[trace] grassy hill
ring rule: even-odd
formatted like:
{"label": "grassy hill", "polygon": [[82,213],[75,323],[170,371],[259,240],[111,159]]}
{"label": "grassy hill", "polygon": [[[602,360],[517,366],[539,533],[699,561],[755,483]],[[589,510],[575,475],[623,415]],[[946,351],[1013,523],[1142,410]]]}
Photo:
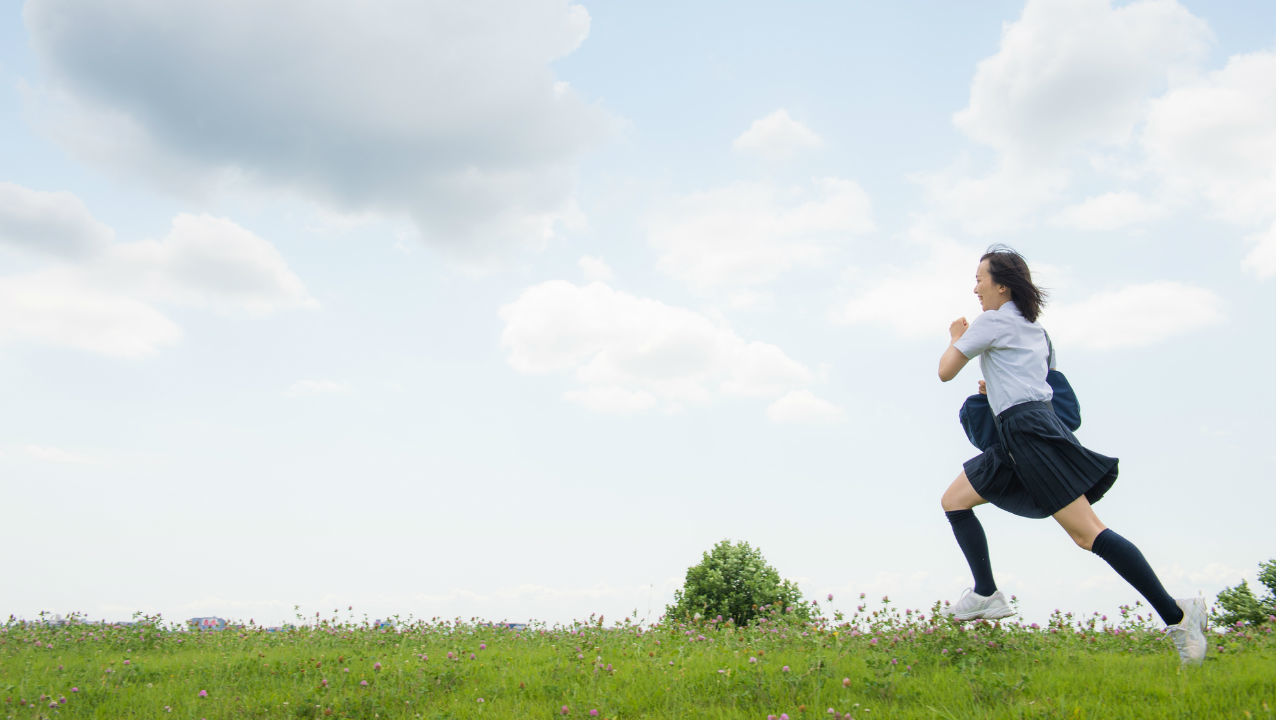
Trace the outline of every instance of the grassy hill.
{"label": "grassy hill", "polygon": [[959,623],[941,617],[936,607],[926,612],[894,609],[886,600],[873,608],[864,605],[848,620],[837,613],[808,624],[779,613],[745,628],[720,623],[636,625],[629,619],[607,625],[601,617],[567,626],[512,629],[470,621],[409,621],[381,628],[334,618],[276,632],[250,626],[215,632],[185,632],[148,617],[133,625],[10,623],[0,628],[0,718],[617,718],[807,718],[1256,718],[1275,717],[1275,618],[1256,627],[1245,626],[1211,637],[1209,656],[1201,667],[1183,667],[1151,616],[1123,607],[1117,617],[1056,615],[1046,627],[1012,621]]}

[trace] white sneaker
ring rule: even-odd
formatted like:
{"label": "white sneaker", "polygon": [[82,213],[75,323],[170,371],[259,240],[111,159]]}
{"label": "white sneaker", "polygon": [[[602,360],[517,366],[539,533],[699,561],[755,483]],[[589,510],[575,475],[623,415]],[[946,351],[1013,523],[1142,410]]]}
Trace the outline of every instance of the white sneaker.
{"label": "white sneaker", "polygon": [[974,593],[971,588],[966,588],[962,594],[959,600],[944,610],[944,614],[949,615],[958,620],[987,619],[993,620],[1013,616],[1014,612],[1007,602],[1002,592],[997,590],[990,596],[984,596]]}
{"label": "white sneaker", "polygon": [[1166,632],[1172,639],[1184,664],[1199,665],[1205,657],[1207,646],[1205,635],[1207,628],[1207,612],[1205,600],[1201,598],[1185,598],[1174,601],[1183,611],[1185,617],[1177,624],[1166,627]]}

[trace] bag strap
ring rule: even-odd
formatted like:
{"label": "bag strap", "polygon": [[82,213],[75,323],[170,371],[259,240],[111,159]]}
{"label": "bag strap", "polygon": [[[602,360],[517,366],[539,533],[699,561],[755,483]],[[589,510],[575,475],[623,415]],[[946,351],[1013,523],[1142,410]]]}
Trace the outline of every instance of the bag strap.
{"label": "bag strap", "polygon": [[1047,362],[1049,371],[1056,368],[1056,355],[1050,338],[1046,330],[1042,328],[1042,332],[1044,335],[1048,349],[1048,355]]}

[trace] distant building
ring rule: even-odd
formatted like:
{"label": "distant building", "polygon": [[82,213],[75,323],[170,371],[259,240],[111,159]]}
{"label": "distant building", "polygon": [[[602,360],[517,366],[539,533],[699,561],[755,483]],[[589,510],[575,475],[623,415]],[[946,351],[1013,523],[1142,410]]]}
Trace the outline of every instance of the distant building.
{"label": "distant building", "polygon": [[193,630],[204,631],[220,631],[226,629],[228,623],[225,619],[217,617],[200,617],[198,618],[192,618],[187,621],[188,627]]}
{"label": "distant building", "polygon": [[481,627],[489,627],[504,628],[519,631],[527,629],[527,623],[501,622],[495,623],[491,622],[481,623]]}

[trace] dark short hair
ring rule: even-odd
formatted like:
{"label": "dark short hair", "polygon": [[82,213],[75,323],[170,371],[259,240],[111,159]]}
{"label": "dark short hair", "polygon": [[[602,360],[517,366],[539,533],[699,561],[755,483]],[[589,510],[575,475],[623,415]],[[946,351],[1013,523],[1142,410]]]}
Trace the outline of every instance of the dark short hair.
{"label": "dark short hair", "polygon": [[1010,289],[1011,299],[1028,322],[1035,322],[1042,310],[1047,297],[1047,293],[1033,283],[1029,267],[1022,255],[1010,247],[998,244],[989,247],[979,261],[988,261],[989,272],[993,281]]}

